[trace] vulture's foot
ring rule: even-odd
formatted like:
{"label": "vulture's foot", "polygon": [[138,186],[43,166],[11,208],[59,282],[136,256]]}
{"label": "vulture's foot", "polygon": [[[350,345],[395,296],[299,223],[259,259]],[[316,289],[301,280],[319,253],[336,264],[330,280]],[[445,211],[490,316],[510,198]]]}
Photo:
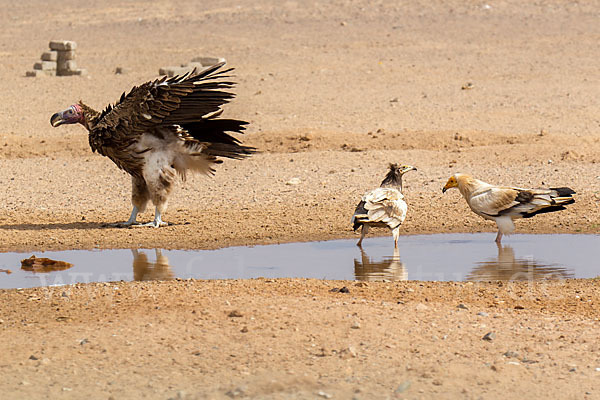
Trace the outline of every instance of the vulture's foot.
{"label": "vulture's foot", "polygon": [[127,221],[123,222],[108,224],[105,226],[111,227],[124,228],[138,225],[140,224],[136,221],[138,213],[138,207],[134,206],[131,213],[130,217]]}
{"label": "vulture's foot", "polygon": [[162,221],[154,221],[146,223],[133,225],[133,227],[152,227],[157,228],[163,226],[167,226],[170,224],[166,222]]}
{"label": "vulture's foot", "polygon": [[133,222],[127,221],[125,222],[111,223],[104,225],[108,227],[121,228],[126,228],[134,226],[138,226],[141,224],[138,222]]}

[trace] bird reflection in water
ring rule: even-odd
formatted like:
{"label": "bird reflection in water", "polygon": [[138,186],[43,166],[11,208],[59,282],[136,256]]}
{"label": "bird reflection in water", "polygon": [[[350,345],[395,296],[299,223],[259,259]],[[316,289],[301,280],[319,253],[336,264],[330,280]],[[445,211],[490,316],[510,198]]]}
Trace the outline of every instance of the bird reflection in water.
{"label": "bird reflection in water", "polygon": [[132,249],[133,259],[133,275],[135,281],[164,280],[174,279],[174,274],[172,270],[167,257],[163,255],[161,249],[155,249],[155,256],[156,260],[153,262],[149,261],[147,254],[136,249]]}
{"label": "bird reflection in water", "polygon": [[563,279],[574,278],[573,274],[569,273],[565,267],[540,264],[531,258],[516,258],[512,247],[498,244],[498,255],[496,260],[485,261],[477,263],[477,265],[465,279],[469,281],[493,281],[497,280],[502,281],[534,280],[553,279]]}
{"label": "bird reflection in water", "polygon": [[385,257],[380,261],[372,261],[361,246],[360,248],[361,254],[361,260],[355,259],[354,262],[355,276],[357,280],[364,281],[402,281],[408,279],[407,271],[404,265],[400,260],[399,250],[396,247],[392,257]]}

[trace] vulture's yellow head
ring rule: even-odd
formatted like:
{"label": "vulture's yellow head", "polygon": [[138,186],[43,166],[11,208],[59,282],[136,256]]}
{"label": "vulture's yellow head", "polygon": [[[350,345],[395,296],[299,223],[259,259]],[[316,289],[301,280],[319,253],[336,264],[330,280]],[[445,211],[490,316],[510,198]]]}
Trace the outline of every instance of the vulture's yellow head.
{"label": "vulture's yellow head", "polygon": [[453,188],[457,188],[459,184],[458,182],[459,180],[459,175],[461,174],[455,174],[449,178],[442,190],[443,193],[445,193],[448,189]]}

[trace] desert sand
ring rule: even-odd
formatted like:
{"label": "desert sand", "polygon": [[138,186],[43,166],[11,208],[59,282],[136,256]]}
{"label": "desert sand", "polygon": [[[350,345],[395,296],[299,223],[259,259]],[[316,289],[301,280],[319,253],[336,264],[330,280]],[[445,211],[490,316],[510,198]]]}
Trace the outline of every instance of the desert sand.
{"label": "desert sand", "polygon": [[[410,209],[401,234],[495,231],[495,225],[472,214],[457,191],[440,193],[449,175],[464,171],[491,183],[524,187],[568,186],[577,191],[576,202],[566,210],[516,222],[518,233],[598,233],[600,225],[600,111],[598,106],[600,3],[551,0],[535,2],[508,1],[318,2],[260,0],[253,2],[216,1],[190,2],[62,2],[59,8],[36,0],[17,2],[0,15],[0,71],[3,105],[0,111],[0,251],[19,251],[110,248],[208,249],[229,246],[358,237],[348,223],[360,195],[379,184],[390,161],[417,166],[418,172],[406,175],[404,192]],[[0,291],[0,388],[5,398],[358,398],[600,398],[598,281],[440,283],[434,282],[374,283],[260,279],[247,281],[198,281],[126,282]],[[194,176],[175,190],[163,219],[173,225],[158,229],[117,229],[106,224],[126,220],[130,211],[130,178],[107,159],[91,152],[82,126],[50,127],[50,115],[80,100],[100,110],[134,85],[156,78],[160,67],[185,63],[198,56],[224,57],[235,70],[237,99],[225,107],[225,116],[251,122],[242,140],[260,151],[248,160],[223,162],[214,177]],[[90,72],[86,77],[24,77],[52,39],[77,41],[77,64]],[[351,293],[330,292],[345,285]],[[146,221],[153,217],[152,209],[141,216]]]}

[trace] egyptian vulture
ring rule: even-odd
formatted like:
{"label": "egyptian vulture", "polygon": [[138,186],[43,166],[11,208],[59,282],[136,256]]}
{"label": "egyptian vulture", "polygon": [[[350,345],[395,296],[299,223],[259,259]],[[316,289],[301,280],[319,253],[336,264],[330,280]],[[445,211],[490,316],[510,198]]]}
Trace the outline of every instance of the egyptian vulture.
{"label": "egyptian vulture", "polygon": [[457,173],[449,178],[442,191],[444,193],[451,188],[458,188],[473,212],[486,219],[495,221],[498,228],[496,242],[500,243],[503,235],[512,233],[515,228],[513,220],[520,218],[530,218],[538,214],[557,211],[565,209],[565,205],[571,204],[575,201],[572,196],[575,192],[567,187],[554,188],[526,189],[514,187],[501,187],[492,185],[474,178],[467,174]]}
{"label": "egyptian vulture", "polygon": [[[167,205],[168,197],[177,181],[186,179],[187,171],[214,174],[213,165],[223,162],[218,157],[241,159],[253,153],[255,148],[242,146],[238,140],[228,133],[242,133],[248,123],[240,120],[219,118],[222,112],[221,107],[235,96],[226,90],[235,85],[228,74],[232,69],[218,71],[226,63],[222,62],[199,72],[195,70],[184,75],[170,78],[163,77],[135,87],[127,94],[123,93],[118,102],[99,112],[80,102],[52,115],[51,123],[54,128],[64,124],[80,123],[88,130],[90,147],[93,151],[109,158],[120,168],[131,175],[133,208],[130,218],[116,226],[130,226],[134,225],[160,227],[167,224],[161,220]],[[137,214],[145,210],[148,200],[155,205],[155,220],[145,224],[137,224]]]}
{"label": "egyptian vulture", "polygon": [[402,178],[405,173],[412,170],[417,171],[415,167],[407,165],[399,166],[396,164],[390,164],[388,172],[381,184],[379,188],[367,192],[357,206],[351,221],[354,231],[361,227],[361,236],[356,245],[360,247],[365,236],[368,233],[369,227],[388,227],[392,232],[395,245],[397,249],[399,234],[399,228],[405,219],[407,211],[407,203],[403,200],[402,187]]}

